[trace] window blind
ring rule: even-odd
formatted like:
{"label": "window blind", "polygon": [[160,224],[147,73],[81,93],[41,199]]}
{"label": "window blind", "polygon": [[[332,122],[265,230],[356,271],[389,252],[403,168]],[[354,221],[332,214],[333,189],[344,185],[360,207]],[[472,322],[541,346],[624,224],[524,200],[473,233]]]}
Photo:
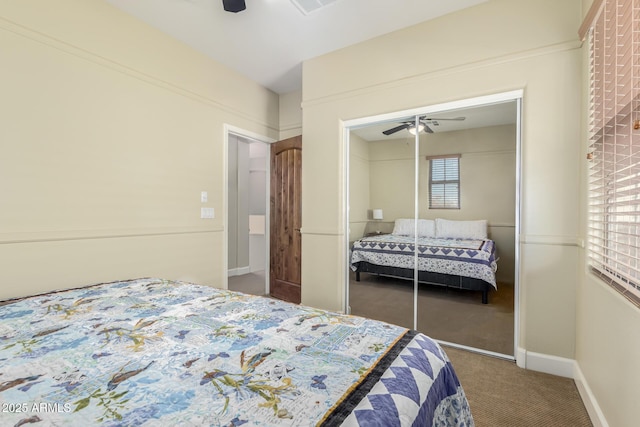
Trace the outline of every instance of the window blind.
{"label": "window blind", "polygon": [[429,187],[430,191],[429,204],[430,209],[460,209],[459,196],[460,185],[459,178],[459,155],[448,157],[443,156],[433,157],[426,157],[430,162],[430,183]]}
{"label": "window blind", "polygon": [[588,251],[590,268],[599,276],[636,304],[640,306],[640,132],[639,128],[640,83],[640,0],[603,0],[589,31],[590,59],[589,170]]}

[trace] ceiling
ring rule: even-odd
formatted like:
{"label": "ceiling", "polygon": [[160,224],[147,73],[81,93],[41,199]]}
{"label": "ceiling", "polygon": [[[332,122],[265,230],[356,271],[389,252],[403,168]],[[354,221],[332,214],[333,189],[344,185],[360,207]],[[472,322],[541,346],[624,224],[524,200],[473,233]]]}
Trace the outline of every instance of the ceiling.
{"label": "ceiling", "polygon": [[300,90],[302,86],[302,61],[434,18],[485,2],[485,0],[293,0],[307,5],[318,4],[318,8],[305,15],[291,0],[246,0],[246,10],[238,13],[224,12],[221,0],[104,0],[203,53],[265,87],[279,94]]}
{"label": "ceiling", "polygon": [[[492,126],[511,124],[517,123],[517,105],[516,101],[501,102],[453,110],[426,115],[428,118],[436,119],[437,125],[433,124],[429,125],[435,133],[439,133]],[[383,131],[394,127],[405,121],[414,121],[414,117],[402,117],[393,121],[380,122],[352,129],[351,132],[367,141],[375,141],[401,139],[414,138],[406,129],[387,136],[382,133]],[[455,118],[458,117],[465,117],[464,121],[455,121],[437,120],[439,118]]]}

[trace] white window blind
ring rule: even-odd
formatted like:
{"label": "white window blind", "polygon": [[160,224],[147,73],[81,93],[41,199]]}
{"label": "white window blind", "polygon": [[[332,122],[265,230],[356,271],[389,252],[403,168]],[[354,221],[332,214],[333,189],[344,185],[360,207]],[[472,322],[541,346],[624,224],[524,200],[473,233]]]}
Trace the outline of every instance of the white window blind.
{"label": "white window blind", "polygon": [[640,100],[640,0],[604,0],[598,3],[599,8],[589,31],[590,53],[589,179],[588,244],[589,263],[592,271],[636,304],[640,306],[640,131],[638,127]]}
{"label": "white window blind", "polygon": [[459,197],[460,191],[459,168],[459,155],[427,157],[430,162],[429,202],[429,209],[460,209],[460,202]]}

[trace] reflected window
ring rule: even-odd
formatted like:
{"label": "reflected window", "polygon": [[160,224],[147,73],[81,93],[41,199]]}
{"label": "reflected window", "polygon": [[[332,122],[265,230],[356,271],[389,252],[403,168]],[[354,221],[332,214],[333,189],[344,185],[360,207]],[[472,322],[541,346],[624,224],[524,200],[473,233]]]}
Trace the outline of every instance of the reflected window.
{"label": "reflected window", "polygon": [[430,156],[426,158],[429,160],[430,166],[429,199],[429,209],[460,209],[460,193],[459,154],[454,155],[436,156]]}

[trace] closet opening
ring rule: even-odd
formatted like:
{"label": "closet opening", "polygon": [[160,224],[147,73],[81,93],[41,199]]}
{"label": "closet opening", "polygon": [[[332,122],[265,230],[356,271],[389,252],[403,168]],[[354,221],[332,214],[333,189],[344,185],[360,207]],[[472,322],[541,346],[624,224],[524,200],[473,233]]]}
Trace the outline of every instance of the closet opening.
{"label": "closet opening", "polygon": [[347,312],[415,329],[445,344],[511,359],[515,359],[518,327],[518,301],[520,182],[520,131],[521,91],[516,91],[345,122],[346,178],[346,246],[345,299]]}

